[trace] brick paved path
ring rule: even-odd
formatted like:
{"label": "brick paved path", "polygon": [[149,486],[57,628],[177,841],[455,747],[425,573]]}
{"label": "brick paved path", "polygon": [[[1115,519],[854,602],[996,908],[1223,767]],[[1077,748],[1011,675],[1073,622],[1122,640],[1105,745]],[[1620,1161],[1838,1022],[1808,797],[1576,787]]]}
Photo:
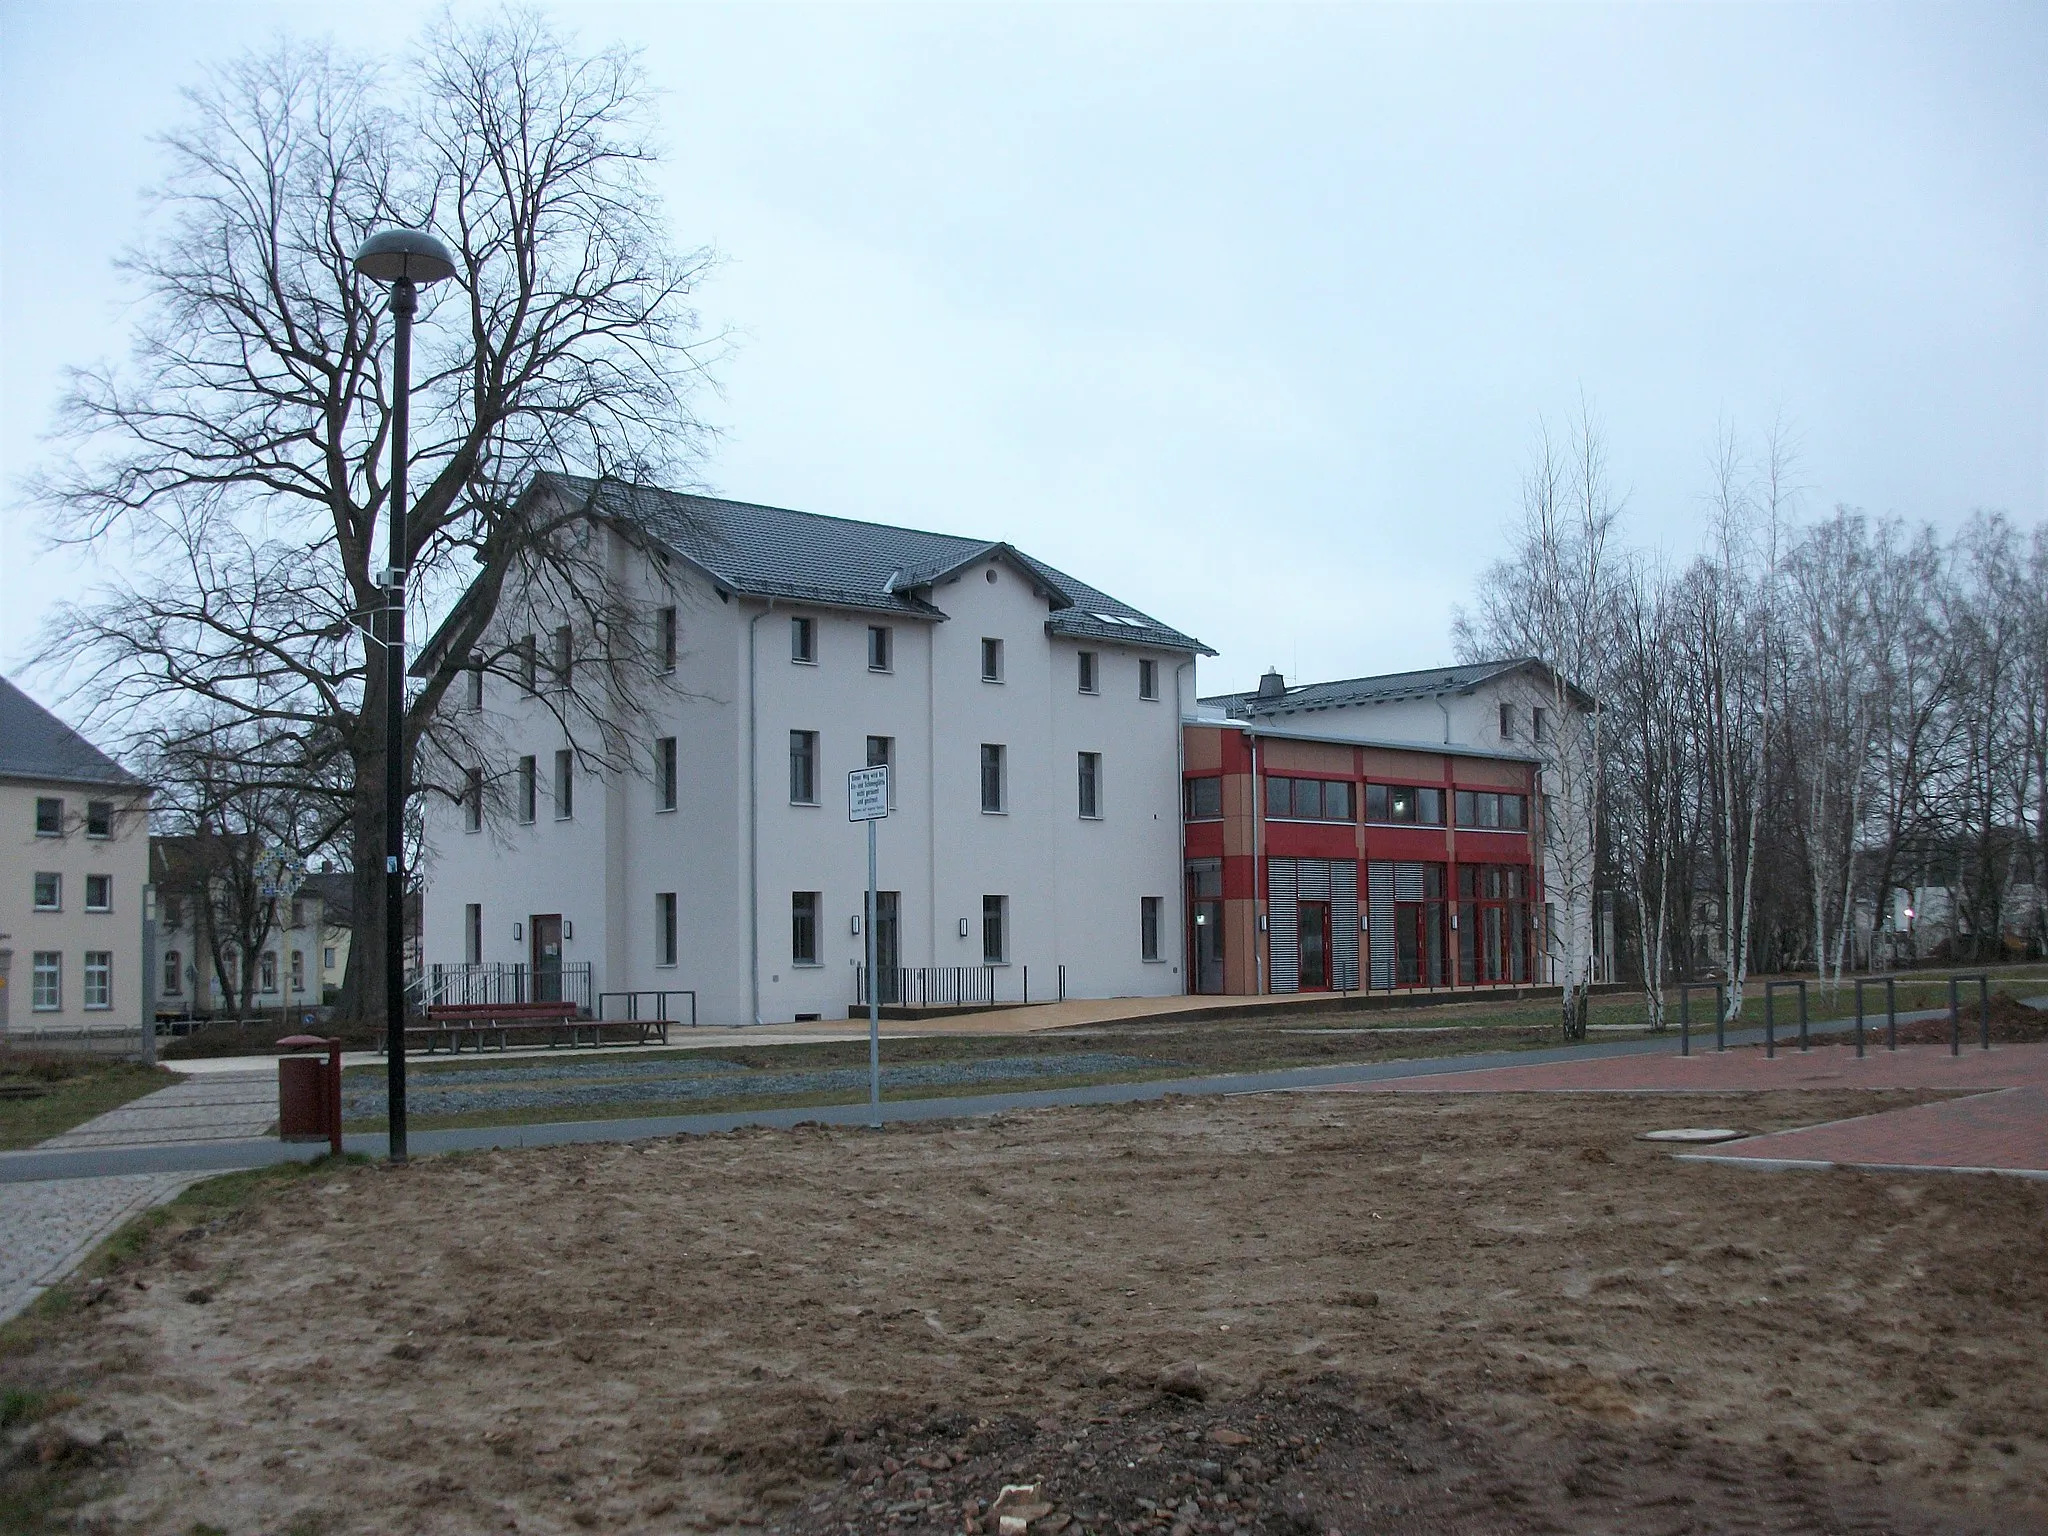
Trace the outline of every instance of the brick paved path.
{"label": "brick paved path", "polygon": [[1850,1046],[1821,1046],[1807,1053],[1782,1050],[1774,1060],[1755,1047],[1694,1056],[1638,1055],[1541,1063],[1357,1085],[1332,1091],[1430,1093],[1569,1092],[1626,1093],[1700,1093],[1835,1089],[1940,1089],[1961,1091],[1966,1097],[1728,1143],[1709,1153],[1678,1153],[1683,1159],[1760,1166],[1848,1166],[1937,1170],[1992,1170],[2048,1177],[2048,1043],[1965,1049],[1953,1058],[1943,1046],[1918,1046],[1871,1053],[1859,1061]]}
{"label": "brick paved path", "polygon": [[179,1082],[96,1117],[40,1144],[39,1151],[221,1140],[240,1140],[265,1135],[277,1119],[278,1092],[275,1066],[265,1071],[209,1074]]}
{"label": "brick paved path", "polygon": [[198,1176],[191,1174],[137,1174],[85,1179],[0,1184],[0,1322],[13,1317],[84,1258],[96,1244],[133,1215],[176,1194]]}

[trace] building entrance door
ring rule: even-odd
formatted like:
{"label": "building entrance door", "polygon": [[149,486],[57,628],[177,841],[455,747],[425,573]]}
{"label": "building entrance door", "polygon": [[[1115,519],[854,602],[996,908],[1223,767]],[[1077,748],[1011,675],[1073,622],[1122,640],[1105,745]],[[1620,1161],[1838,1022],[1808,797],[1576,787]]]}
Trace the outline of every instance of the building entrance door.
{"label": "building entrance door", "polygon": [[902,980],[900,939],[900,892],[878,890],[876,894],[875,938],[877,1001],[885,1006],[901,1003]]}
{"label": "building entrance door", "polygon": [[1200,900],[1193,904],[1191,949],[1194,973],[1193,991],[1200,994],[1222,994],[1225,984],[1223,925],[1224,906],[1221,900]]}
{"label": "building entrance door", "polygon": [[529,938],[533,985],[532,1001],[556,1003],[562,1001],[562,919],[559,914],[531,916],[529,922]]}
{"label": "building entrance door", "polygon": [[1299,988],[1303,990],[1327,990],[1330,986],[1330,903],[1322,901],[1297,902],[1299,957]]}

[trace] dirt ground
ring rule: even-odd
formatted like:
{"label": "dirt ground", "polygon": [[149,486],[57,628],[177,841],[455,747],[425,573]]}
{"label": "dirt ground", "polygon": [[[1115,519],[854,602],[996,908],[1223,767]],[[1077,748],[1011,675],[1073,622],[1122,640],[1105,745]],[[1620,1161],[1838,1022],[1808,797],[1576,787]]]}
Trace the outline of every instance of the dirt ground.
{"label": "dirt ground", "polygon": [[1787,1093],[1704,1097],[1286,1095],[1063,1111],[868,1132],[821,1129],[451,1157],[306,1180],[176,1236],[167,1228],[70,1315],[38,1322],[0,1369],[33,1390],[75,1392],[76,1405],[15,1435],[26,1459],[81,1469],[79,1528],[112,1532],[844,1531],[990,1531],[1005,1485],[1037,1486],[1003,1506],[1049,1532],[1938,1532],[2048,1530],[2048,1186],[1994,1177],[1775,1173],[1676,1163],[1637,1134],[1684,1124],[1772,1130],[1898,1106],[1906,1094]]}

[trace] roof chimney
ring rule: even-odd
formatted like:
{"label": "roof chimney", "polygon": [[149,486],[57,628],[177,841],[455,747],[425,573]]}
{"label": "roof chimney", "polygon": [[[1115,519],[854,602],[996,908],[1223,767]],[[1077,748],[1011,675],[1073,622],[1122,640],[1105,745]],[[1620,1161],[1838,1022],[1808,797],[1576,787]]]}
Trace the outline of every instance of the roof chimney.
{"label": "roof chimney", "polygon": [[1285,697],[1286,687],[1283,676],[1276,670],[1268,670],[1260,679],[1256,696],[1263,701]]}

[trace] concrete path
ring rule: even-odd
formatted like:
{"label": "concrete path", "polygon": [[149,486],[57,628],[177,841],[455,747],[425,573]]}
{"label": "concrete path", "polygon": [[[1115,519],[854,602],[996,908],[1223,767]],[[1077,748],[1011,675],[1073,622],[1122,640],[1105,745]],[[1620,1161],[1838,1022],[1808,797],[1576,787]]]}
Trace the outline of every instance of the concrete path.
{"label": "concrete path", "polygon": [[116,1228],[136,1214],[177,1194],[198,1177],[190,1173],[156,1173],[51,1181],[0,1184],[0,1323],[18,1315],[44,1290],[64,1277]]}
{"label": "concrete path", "polygon": [[39,1149],[72,1150],[198,1142],[243,1140],[264,1135],[276,1123],[278,1099],[275,1067],[264,1071],[205,1074],[151,1093],[83,1123],[40,1144]]}

